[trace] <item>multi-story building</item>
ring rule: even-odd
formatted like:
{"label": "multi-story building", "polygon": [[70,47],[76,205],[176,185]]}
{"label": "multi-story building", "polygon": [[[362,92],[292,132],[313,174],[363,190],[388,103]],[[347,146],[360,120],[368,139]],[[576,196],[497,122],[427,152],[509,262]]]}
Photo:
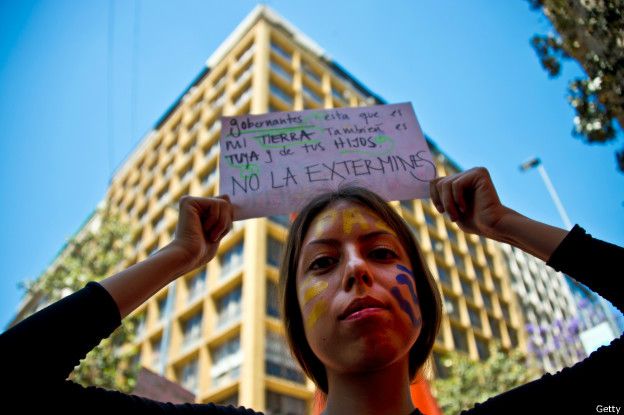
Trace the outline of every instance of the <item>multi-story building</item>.
{"label": "multi-story building", "polygon": [[[119,269],[126,268],[152,254],[172,240],[177,218],[176,207],[181,195],[218,196],[218,173],[220,116],[274,111],[370,105],[385,103],[327,55],[319,46],[267,7],[259,6],[248,16],[207,61],[206,67],[145,137],[114,175],[105,198],[123,219],[138,229]],[[236,222],[234,229],[222,241],[214,260],[171,283],[131,314],[140,320],[138,338],[141,364],[193,391],[198,402],[234,403],[270,413],[305,413],[310,412],[315,389],[290,356],[279,317],[277,293],[278,265],[289,222],[286,215]],[[446,350],[461,350],[475,359],[486,359],[493,343],[498,342],[505,348],[527,349],[523,319],[500,244],[477,236],[464,234],[446,216],[439,215],[429,200],[411,200],[392,203],[413,229],[443,296],[445,313],[434,349],[432,369],[427,376],[444,376],[445,368],[439,356]],[[429,145],[436,159],[439,176],[454,173],[460,169],[429,140]],[[26,308],[37,303],[32,299],[23,304]]]}
{"label": "multi-story building", "polygon": [[542,371],[553,373],[574,364],[586,356],[583,350],[579,336],[578,311],[576,303],[567,283],[566,276],[549,267],[542,261],[530,255],[519,249],[506,244],[501,244],[512,280],[512,288],[516,293],[519,300],[526,323],[525,327],[528,337],[528,349]]}

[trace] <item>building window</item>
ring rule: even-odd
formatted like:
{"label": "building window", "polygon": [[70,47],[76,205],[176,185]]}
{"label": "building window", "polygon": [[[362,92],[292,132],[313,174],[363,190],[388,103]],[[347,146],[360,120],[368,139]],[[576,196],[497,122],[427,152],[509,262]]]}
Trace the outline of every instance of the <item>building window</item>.
{"label": "building window", "polygon": [[193,175],[193,167],[192,163],[189,163],[184,169],[181,173],[181,181],[183,182],[188,179]]}
{"label": "building window", "polygon": [[483,268],[481,266],[475,265],[474,267],[475,275],[478,281],[479,281],[484,284],[485,282],[485,277]]}
{"label": "building window", "polygon": [[476,328],[481,329],[482,329],[482,324],[481,320],[480,311],[476,308],[470,305],[468,305],[468,313],[471,325]]}
{"label": "building window", "polygon": [[267,241],[267,260],[268,264],[276,267],[280,266],[281,259],[284,247],[284,245],[282,242],[271,236],[268,236]]}
{"label": "building window", "polygon": [[441,282],[449,286],[449,287],[452,286],[452,282],[449,270],[445,265],[442,265],[438,264],[437,269],[440,282]]}
{"label": "building window", "polygon": [[433,355],[436,374],[436,377],[442,379],[450,377],[450,370],[447,362],[445,357],[438,352],[434,352]]}
{"label": "building window", "polygon": [[306,63],[303,63],[302,67],[304,72],[307,77],[313,80],[318,84],[322,83],[321,82],[321,78],[311,67],[311,66]]}
{"label": "building window", "polygon": [[182,386],[186,389],[197,395],[198,389],[198,359],[193,359],[193,360],[184,365],[180,370],[179,379]]}
{"label": "building window", "polygon": [[173,162],[170,162],[165,169],[164,174],[164,178],[167,179],[170,177],[171,173],[173,170]]}
{"label": "building window", "polygon": [[226,79],[225,72],[222,72],[214,82],[214,84],[213,88],[216,90],[218,89],[225,83]]}
{"label": "building window", "polygon": [[425,223],[430,226],[435,228],[436,226],[436,221],[432,214],[430,213],[426,210],[424,210],[424,215]]}
{"label": "building window", "polygon": [[323,105],[323,100],[321,96],[320,96],[314,91],[310,88],[304,84],[303,87],[303,92],[304,96],[310,99],[316,103],[320,105]]}
{"label": "building window", "polygon": [[449,228],[447,228],[447,233],[450,240],[456,245],[458,244],[458,236],[457,232],[453,229]]}
{"label": "building window", "polygon": [[[196,117],[190,122],[191,128],[190,126],[189,132],[192,133],[196,131],[201,125],[201,123],[200,114],[198,113]],[[186,148],[182,150],[186,153],[188,152],[188,148]]]}
{"label": "building window", "polygon": [[235,99],[233,104],[236,108],[237,107],[241,105],[251,96],[251,88],[248,88],[236,98]]}
{"label": "building window", "polygon": [[272,72],[277,74],[289,83],[291,83],[293,78],[293,76],[289,71],[279,64],[272,60],[270,62],[270,67]]}
{"label": "building window", "polygon": [[218,172],[216,168],[211,169],[202,176],[201,181],[204,186],[208,186],[212,184],[216,179],[218,174]]}
{"label": "building window", "polygon": [[486,340],[477,336],[475,337],[477,349],[479,355],[479,359],[482,360],[486,360],[490,355],[489,348]]}
{"label": "building window", "polygon": [[236,87],[240,86],[241,85],[251,77],[253,71],[253,67],[250,63],[243,71],[238,74],[236,79],[235,81]]}
{"label": "building window", "polygon": [[162,345],[162,338],[159,338],[151,342],[152,354],[151,358],[152,360],[152,365],[155,369],[159,370],[160,367],[162,363],[162,352],[163,354]]}
{"label": "building window", "polygon": [[200,312],[195,315],[183,323],[183,349],[186,349],[194,345],[201,337],[202,313]]}
{"label": "building window", "polygon": [[154,230],[155,233],[159,233],[164,225],[165,221],[164,212],[152,221],[152,226]]}
{"label": "building window", "polygon": [[220,145],[218,140],[217,140],[210,147],[206,148],[204,152],[205,158],[209,160],[219,152]]}
{"label": "building window", "polygon": [[465,265],[464,260],[462,254],[459,253],[453,250],[452,254],[453,254],[454,261],[458,269],[464,270],[465,269]]}
{"label": "building window", "polygon": [[136,327],[135,332],[137,337],[141,337],[145,334],[146,328],[146,319],[145,312],[142,312],[141,314],[137,316],[135,321]]}
{"label": "building window", "polygon": [[238,58],[237,60],[239,64],[243,63],[249,58],[253,55],[255,48],[255,44],[251,44]]}
{"label": "building window", "polygon": [[501,301],[500,304],[502,313],[505,320],[509,322],[510,320],[510,315],[509,306],[508,304]]}
{"label": "building window", "polygon": [[413,206],[413,200],[401,200],[400,203],[401,208],[406,212],[413,214],[414,211]]}
{"label": "building window", "polygon": [[459,322],[461,321],[460,308],[458,299],[452,296],[446,296],[444,302],[444,304],[447,314]]}
{"label": "building window", "polygon": [[489,268],[493,273],[494,270],[494,258],[492,254],[488,252],[486,252],[485,255],[486,261]]}
{"label": "building window", "polygon": [[470,241],[469,240],[467,244],[469,252],[472,258],[476,261],[477,255],[477,248],[476,244]]}
{"label": "building window", "polygon": [[491,331],[493,336],[500,339],[501,337],[501,333],[499,324],[498,320],[491,316],[488,316],[488,319]]}
{"label": "building window", "polygon": [[288,215],[273,215],[268,218],[273,222],[277,223],[286,227],[290,227],[290,220]]}
{"label": "building window", "polygon": [[221,328],[231,324],[232,323],[240,320],[241,312],[241,287],[239,286],[221,297],[216,303],[217,319],[216,324],[217,328]]}
{"label": "building window", "polygon": [[305,400],[267,390],[265,395],[266,413],[268,415],[298,415],[307,413],[307,405]]}
{"label": "building window", "polygon": [[500,295],[502,295],[503,291],[502,289],[502,285],[499,279],[497,278],[492,278],[494,287],[496,292]]}
{"label": "building window", "polygon": [[163,189],[161,189],[157,195],[158,202],[162,204],[166,203],[167,199],[169,195],[168,188],[166,185]]}
{"label": "building window", "polygon": [[178,142],[174,141],[167,147],[167,153],[174,154],[177,149],[177,143]]}
{"label": "building window", "polygon": [[206,270],[205,268],[195,275],[190,279],[189,279],[187,284],[188,290],[188,302],[191,302],[202,295],[204,292],[206,284]]}
{"label": "building window", "polygon": [[460,278],[460,282],[462,291],[466,298],[470,299],[474,299],[473,290],[471,282],[464,279],[465,278]]}
{"label": "building window", "polygon": [[157,301],[158,315],[158,321],[160,322],[165,320],[168,315],[169,312],[168,307],[168,297],[169,296],[165,295]]}
{"label": "building window", "polygon": [[305,378],[292,357],[289,349],[282,335],[271,331],[267,331],[265,346],[265,365],[267,374],[300,383],[305,383]]}
{"label": "building window", "polygon": [[211,373],[212,385],[215,388],[231,381],[234,381],[238,379],[240,375],[240,367],[242,359],[242,356],[240,348],[240,341],[239,337],[237,337],[227,341],[219,346],[214,348],[211,353],[212,365],[210,373]]}
{"label": "building window", "polygon": [[[221,126],[221,122],[220,119],[216,119],[212,124],[209,130],[208,131],[209,135],[211,135],[220,131]],[[218,144],[218,141],[215,142]]]}
{"label": "building window", "polygon": [[279,45],[275,43],[271,42],[271,50],[275,52],[278,55],[284,58],[289,61],[291,60],[291,53],[287,51]]}
{"label": "building window", "polygon": [[508,327],[508,332],[511,344],[511,347],[514,348],[518,346],[518,340],[517,331],[514,329],[510,327]]}
{"label": "building window", "polygon": [[493,306],[492,297],[490,293],[483,291],[481,291],[482,299],[483,297],[483,302],[485,306],[485,308],[489,310],[493,310]]}
{"label": "building window", "polygon": [[293,102],[293,97],[287,92],[283,90],[283,89],[272,82],[270,82],[269,88],[272,95],[276,96],[277,97],[286,103],[287,105],[292,106]]}
{"label": "building window", "polygon": [[184,148],[183,150],[186,155],[188,155],[192,153],[195,148],[197,144],[197,143],[196,139],[192,139]]}
{"label": "building window", "polygon": [[468,339],[466,330],[455,326],[452,326],[451,328],[455,349],[461,351],[465,352],[469,352],[468,343]]}
{"label": "building window", "polygon": [[213,104],[214,107],[219,107],[223,105],[225,101],[225,89],[221,91],[221,92],[216,99]]}
{"label": "building window", "polygon": [[154,185],[153,181],[149,183],[145,189],[145,195],[148,199],[150,197],[153,192],[153,187]]}
{"label": "building window", "polygon": [[240,241],[234,246],[229,250],[224,253],[220,256],[219,261],[221,268],[221,272],[218,278],[225,278],[237,269],[243,262],[243,241]]}
{"label": "building window", "polygon": [[267,278],[266,283],[266,305],[267,309],[266,311],[267,315],[272,317],[279,318],[280,316],[278,296],[278,289],[277,284],[273,281]]}

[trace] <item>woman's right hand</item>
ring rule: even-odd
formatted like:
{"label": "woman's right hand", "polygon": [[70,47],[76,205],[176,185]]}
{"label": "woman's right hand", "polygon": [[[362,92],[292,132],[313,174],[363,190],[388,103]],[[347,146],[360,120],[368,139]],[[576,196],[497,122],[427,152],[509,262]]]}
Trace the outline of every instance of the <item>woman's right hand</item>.
{"label": "woman's right hand", "polygon": [[210,198],[185,195],[179,200],[179,216],[174,239],[170,244],[181,250],[189,266],[194,269],[207,263],[215,256],[220,240],[228,233],[232,226],[233,214],[233,208],[227,195]]}

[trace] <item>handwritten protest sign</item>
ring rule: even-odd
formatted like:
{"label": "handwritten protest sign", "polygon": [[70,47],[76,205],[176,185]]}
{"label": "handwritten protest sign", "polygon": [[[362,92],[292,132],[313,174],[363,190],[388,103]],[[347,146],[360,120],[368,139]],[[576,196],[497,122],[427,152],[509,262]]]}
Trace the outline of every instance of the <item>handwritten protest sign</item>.
{"label": "handwritten protest sign", "polygon": [[345,184],[353,184],[368,188],[389,201],[428,197],[429,181],[435,178],[435,166],[410,102],[409,103],[365,107],[291,112],[277,112],[254,116],[223,117],[220,145],[220,193],[229,195],[234,206],[236,220],[298,211],[313,196],[323,191],[334,190]]}

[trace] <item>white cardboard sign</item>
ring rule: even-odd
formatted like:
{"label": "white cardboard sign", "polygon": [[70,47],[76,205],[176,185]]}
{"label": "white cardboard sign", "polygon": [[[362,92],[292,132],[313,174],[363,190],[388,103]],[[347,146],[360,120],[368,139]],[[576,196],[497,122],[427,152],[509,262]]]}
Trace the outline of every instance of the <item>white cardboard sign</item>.
{"label": "white cardboard sign", "polygon": [[334,190],[346,184],[358,185],[372,190],[388,201],[429,197],[429,183],[436,175],[435,165],[410,102],[366,107],[267,113],[260,115],[247,115],[221,118],[220,159],[220,193],[229,195],[235,209],[235,220],[296,212],[312,197],[321,192]]}

